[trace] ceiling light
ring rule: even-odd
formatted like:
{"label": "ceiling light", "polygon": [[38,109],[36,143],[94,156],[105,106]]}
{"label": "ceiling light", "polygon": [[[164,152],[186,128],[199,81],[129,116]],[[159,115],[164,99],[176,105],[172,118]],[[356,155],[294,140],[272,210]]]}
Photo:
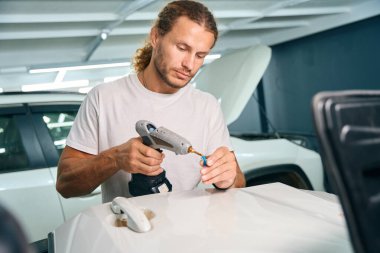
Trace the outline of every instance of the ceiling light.
{"label": "ceiling light", "polygon": [[43,83],[39,84],[23,85],[20,89],[24,92],[37,91],[50,90],[61,89],[77,87],[81,87],[88,86],[89,84],[89,80],[78,80],[74,81],[69,81],[57,83]]}
{"label": "ceiling light", "polygon": [[33,74],[38,73],[45,73],[61,71],[71,71],[76,70],[95,69],[104,68],[121,67],[125,67],[130,66],[130,62],[122,62],[118,63],[101,64],[89,65],[85,65],[66,67],[47,68],[37,69],[31,69],[30,68],[29,73]]}
{"label": "ceiling light", "polygon": [[221,57],[221,54],[210,54],[206,56],[205,59],[208,60],[213,60],[217,59]]}
{"label": "ceiling light", "polygon": [[102,40],[106,40],[108,36],[109,35],[105,32],[102,32],[100,35],[100,36]]}
{"label": "ceiling light", "polygon": [[66,70],[62,70],[58,72],[56,77],[54,81],[54,83],[57,83],[62,82],[65,76],[67,71]]}

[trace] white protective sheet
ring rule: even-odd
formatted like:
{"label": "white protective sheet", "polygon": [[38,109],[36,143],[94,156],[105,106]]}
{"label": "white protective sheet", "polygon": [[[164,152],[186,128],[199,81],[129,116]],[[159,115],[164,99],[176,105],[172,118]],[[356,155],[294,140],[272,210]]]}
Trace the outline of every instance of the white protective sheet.
{"label": "white protective sheet", "polygon": [[151,219],[153,229],[146,233],[136,233],[125,227],[115,227],[115,215],[111,211],[108,203],[88,209],[64,224],[54,231],[55,253],[69,252],[73,253],[94,252],[109,253],[124,252],[128,253],[137,252],[144,252],[148,253],[161,252],[169,253],[173,252],[213,252],[217,253],[230,252],[256,252],[329,253],[352,252],[344,217],[340,205],[334,199],[322,194],[319,198],[318,193],[298,190],[278,183],[238,189],[231,189],[227,191],[200,190],[151,195],[128,199],[135,204],[150,210],[156,215]]}

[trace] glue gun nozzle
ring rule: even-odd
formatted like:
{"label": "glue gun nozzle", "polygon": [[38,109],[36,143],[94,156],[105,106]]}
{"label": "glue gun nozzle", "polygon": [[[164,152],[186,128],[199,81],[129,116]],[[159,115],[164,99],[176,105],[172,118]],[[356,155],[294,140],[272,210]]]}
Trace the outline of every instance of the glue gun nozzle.
{"label": "glue gun nozzle", "polygon": [[195,151],[192,147],[191,145],[188,149],[188,153],[194,153],[200,156],[201,156],[203,163],[204,166],[208,165],[207,164],[207,160],[206,156],[205,156],[199,152]]}
{"label": "glue gun nozzle", "polygon": [[191,145],[188,149],[188,153],[194,153],[202,157],[203,155],[199,152],[198,152],[192,148],[192,147]]}

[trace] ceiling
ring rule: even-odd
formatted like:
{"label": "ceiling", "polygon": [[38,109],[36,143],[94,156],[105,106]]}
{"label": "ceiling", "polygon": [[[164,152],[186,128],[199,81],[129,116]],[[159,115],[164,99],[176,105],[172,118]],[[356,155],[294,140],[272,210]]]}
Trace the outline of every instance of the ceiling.
{"label": "ceiling", "polygon": [[[70,81],[89,80],[90,87],[104,81],[105,77],[120,76],[130,72],[127,65],[137,48],[141,47],[158,12],[169,1],[147,0],[130,0],[118,1],[94,0],[90,1],[58,0],[31,0],[27,1],[10,0],[0,2],[0,91],[16,91],[21,90],[22,85],[49,83],[68,85]],[[211,54],[221,54],[234,49],[262,43],[270,46],[368,18],[380,14],[380,0],[228,0],[204,0],[203,2],[215,15],[221,35]],[[86,65],[105,64],[124,63],[118,67],[97,68]],[[87,69],[75,70],[68,68],[38,71],[38,69],[79,66],[87,66]]]}

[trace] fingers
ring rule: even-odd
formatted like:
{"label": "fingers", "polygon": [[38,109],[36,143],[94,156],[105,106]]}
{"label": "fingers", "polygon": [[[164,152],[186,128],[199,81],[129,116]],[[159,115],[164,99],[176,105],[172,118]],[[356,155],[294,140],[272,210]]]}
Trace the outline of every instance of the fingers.
{"label": "fingers", "polygon": [[156,150],[141,143],[142,144],[137,146],[139,153],[146,157],[147,157],[158,160],[163,160],[164,156],[164,153],[162,153]]}
{"label": "fingers", "polygon": [[202,176],[202,182],[206,184],[218,183],[218,182],[227,180],[234,179],[236,175],[236,172],[231,165],[228,164],[212,169],[210,167],[208,171],[206,168],[201,170]]}
{"label": "fingers", "polygon": [[235,156],[227,147],[222,147],[217,149],[214,153],[207,158],[207,166],[204,166],[201,171],[202,177],[202,182],[206,184],[217,184],[223,187],[228,187],[232,185],[236,177],[237,173],[237,164]]}
{"label": "fingers", "polygon": [[143,148],[142,150],[140,149],[136,156],[130,160],[133,165],[133,169],[132,167],[131,173],[140,173],[151,176],[156,175],[157,175],[163,171],[161,167],[161,163],[163,162],[164,155],[157,151],[151,148],[147,147],[148,149]]}
{"label": "fingers", "polygon": [[231,152],[225,147],[219,147],[214,153],[207,157],[207,166],[213,166],[214,163],[219,160],[224,158],[226,155],[227,154]]}
{"label": "fingers", "polygon": [[126,143],[119,146],[118,151],[118,159],[117,163],[119,168],[126,171],[130,173],[140,173],[151,176],[157,175],[164,170],[160,166],[164,158],[164,154],[158,151],[143,144],[141,138],[132,138]]}
{"label": "fingers", "polygon": [[163,161],[157,162],[157,160],[153,163],[148,164],[142,161],[143,160],[147,158],[142,158],[140,159],[136,159],[128,161],[129,163],[130,168],[128,171],[128,172],[133,173],[139,173],[151,176],[160,174],[163,170],[161,167],[161,162]]}
{"label": "fingers", "polygon": [[140,152],[137,159],[140,163],[138,167],[138,169],[141,171],[137,173],[141,173],[150,176],[157,175],[163,171],[163,170],[160,166],[165,156],[164,154],[158,151],[147,146],[143,145],[144,146],[140,146],[139,151]]}

